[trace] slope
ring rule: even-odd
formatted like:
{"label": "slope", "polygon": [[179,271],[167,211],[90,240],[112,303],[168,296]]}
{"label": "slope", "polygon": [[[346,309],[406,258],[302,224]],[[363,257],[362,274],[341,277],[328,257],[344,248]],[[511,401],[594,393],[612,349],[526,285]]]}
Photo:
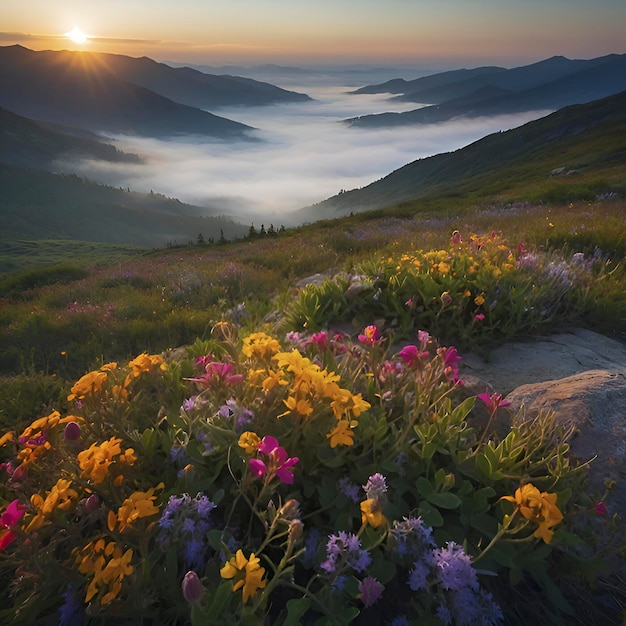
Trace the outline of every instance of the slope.
{"label": "slope", "polygon": [[46,127],[33,121],[0,108],[0,163],[46,170],[56,169],[56,160],[67,157],[97,159],[114,162],[138,162],[140,157],[119,151],[111,144],[91,139],[76,137]]}
{"label": "slope", "polygon": [[496,195],[508,190],[510,195],[536,193],[548,193],[546,181],[556,182],[552,187],[558,187],[563,181],[550,179],[550,173],[563,167],[562,172],[569,172],[568,183],[579,182],[589,186],[589,193],[594,193],[593,186],[598,182],[597,192],[609,191],[613,186],[623,186],[626,169],[626,91],[613,96],[586,104],[566,107],[550,115],[505,132],[493,134],[454,152],[441,154],[411,162],[380,180],[357,190],[345,192],[299,211],[299,216],[308,220],[337,217],[348,213],[387,207],[406,201],[420,198],[447,197],[463,194]]}
{"label": "slope", "polygon": [[128,82],[118,77],[96,56],[87,52],[50,51],[34,52],[19,45],[0,47],[0,106],[20,115],[37,120],[64,124],[88,130],[156,136],[171,136],[183,134],[195,134],[226,139],[244,139],[251,127],[195,108],[177,103],[151,91]]}
{"label": "slope", "polygon": [[176,102],[190,106],[206,109],[217,107],[238,105],[247,106],[256,106],[288,102],[303,102],[311,99],[308,95],[286,90],[267,83],[241,77],[224,75],[220,76],[208,74],[188,67],[174,68],[146,57],[139,58],[110,54],[97,54],[98,60],[119,78],[151,90]]}
{"label": "slope", "polygon": [[74,175],[61,175],[0,164],[0,187],[4,191],[0,197],[0,231],[7,239],[65,239],[156,247],[174,243],[185,244],[189,241],[195,241],[200,233],[206,238],[218,239],[222,233],[228,238],[243,236],[249,228],[228,218],[215,215],[210,209],[188,205],[162,195],[130,192],[89,182]]}

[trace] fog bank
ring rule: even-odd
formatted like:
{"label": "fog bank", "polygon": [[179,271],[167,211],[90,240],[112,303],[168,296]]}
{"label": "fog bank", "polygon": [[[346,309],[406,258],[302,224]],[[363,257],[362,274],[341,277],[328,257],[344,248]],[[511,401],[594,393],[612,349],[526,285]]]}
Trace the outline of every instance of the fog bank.
{"label": "fog bank", "polygon": [[414,103],[389,102],[384,95],[349,95],[350,87],[301,85],[298,90],[309,94],[315,101],[264,107],[218,109],[211,112],[258,128],[254,135],[260,141],[228,143],[209,141],[205,138],[189,137],[179,140],[163,140],[132,137],[114,137],[118,149],[142,155],[144,164],[114,164],[90,161],[73,164],[73,169],[87,178],[139,191],[153,191],[211,209],[211,213],[229,214],[248,222],[292,225],[288,213],[335,195],[340,191],[362,187],[419,158],[458,149],[491,133],[512,128],[544,115],[548,111],[466,120],[455,120],[440,124],[379,129],[350,128],[340,123],[344,118],[389,111],[404,111],[416,108]]}

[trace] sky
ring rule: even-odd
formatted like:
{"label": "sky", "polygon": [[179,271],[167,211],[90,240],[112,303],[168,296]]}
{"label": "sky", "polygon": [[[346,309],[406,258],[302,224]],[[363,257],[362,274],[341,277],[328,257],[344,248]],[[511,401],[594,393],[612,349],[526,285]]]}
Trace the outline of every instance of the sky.
{"label": "sky", "polygon": [[[149,57],[160,60],[218,65],[234,64],[250,66],[268,63],[287,65],[328,65],[347,64],[412,65],[426,68],[443,69],[494,64],[511,67],[562,54],[569,58],[590,58],[625,51],[626,0],[227,0],[0,0],[0,45],[20,44],[33,49],[79,49]],[[89,37],[86,43],[76,43],[63,35],[76,27]]]}

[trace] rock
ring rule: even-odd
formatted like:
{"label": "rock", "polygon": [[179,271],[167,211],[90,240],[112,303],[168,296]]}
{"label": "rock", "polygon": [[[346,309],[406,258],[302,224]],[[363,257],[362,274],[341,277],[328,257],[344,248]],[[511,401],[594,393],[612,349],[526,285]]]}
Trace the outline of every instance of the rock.
{"label": "rock", "polygon": [[564,378],[581,372],[600,369],[615,373],[626,372],[626,345],[622,342],[588,330],[580,329],[573,330],[537,339],[531,342],[510,342],[493,351],[486,360],[476,354],[462,354],[461,375],[463,379],[468,373],[479,378],[496,391],[505,395],[520,385]]}
{"label": "rock", "polygon": [[558,380],[522,385],[506,396],[506,400],[512,403],[510,408],[514,413],[523,406],[530,419],[543,409],[555,411],[557,423],[565,427],[574,426],[576,430],[569,443],[572,455],[582,461],[594,460],[590,465],[588,477],[590,491],[602,495],[604,488],[604,479],[616,480],[617,486],[612,495],[611,508],[620,513],[626,512],[626,374],[600,370],[591,370]]}

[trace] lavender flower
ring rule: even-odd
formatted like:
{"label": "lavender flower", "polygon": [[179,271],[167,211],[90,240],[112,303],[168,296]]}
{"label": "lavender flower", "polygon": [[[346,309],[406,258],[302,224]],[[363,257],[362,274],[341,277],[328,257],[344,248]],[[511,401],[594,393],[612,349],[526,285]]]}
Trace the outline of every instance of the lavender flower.
{"label": "lavender flower", "polygon": [[352,501],[353,503],[357,503],[359,500],[359,486],[356,484],[350,481],[349,477],[343,476],[338,482],[339,491],[346,497]]}
{"label": "lavender flower", "polygon": [[380,501],[384,499],[387,489],[385,478],[381,473],[376,473],[369,477],[367,483],[363,487],[367,499],[372,499]]}
{"label": "lavender flower", "polygon": [[59,610],[59,626],[81,626],[83,623],[84,613],[83,604],[81,598],[75,593],[72,585],[70,583],[62,594],[64,601]]}
{"label": "lavender flower", "polygon": [[352,533],[348,533],[344,531],[340,531],[337,535],[330,535],[327,545],[327,560],[321,563],[320,567],[330,574],[339,571],[344,567],[350,568],[359,573],[364,571],[371,563],[371,558],[368,552],[362,549],[360,540],[358,536]]}
{"label": "lavender flower", "polygon": [[409,577],[408,584],[412,591],[418,591],[421,589],[426,589],[428,585],[427,580],[430,570],[428,566],[422,561],[415,561],[413,568],[410,572]]}
{"label": "lavender flower", "polygon": [[474,590],[478,590],[478,582],[476,573],[471,564],[471,559],[464,551],[462,547],[453,542],[448,542],[445,548],[440,548],[432,550],[430,559],[439,580],[445,589],[456,591],[464,587],[469,587]]}
{"label": "lavender flower", "polygon": [[370,607],[373,604],[380,598],[385,587],[372,576],[368,576],[361,581],[358,586],[359,592],[359,597],[366,608]]}

